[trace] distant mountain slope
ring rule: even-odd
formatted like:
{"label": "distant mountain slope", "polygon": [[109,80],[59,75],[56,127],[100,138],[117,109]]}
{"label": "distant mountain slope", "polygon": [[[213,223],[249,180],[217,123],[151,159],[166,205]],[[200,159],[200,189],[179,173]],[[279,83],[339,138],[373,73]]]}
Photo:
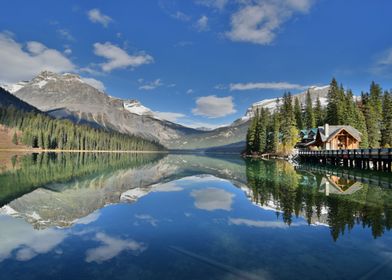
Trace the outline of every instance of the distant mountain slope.
{"label": "distant mountain slope", "polygon": [[18,97],[57,118],[66,118],[78,123],[83,123],[116,131],[136,135],[151,140],[159,141],[170,148],[172,141],[187,135],[200,133],[200,131],[164,120],[157,119],[148,109],[136,101],[129,101],[111,97],[86,83],[79,76],[72,74],[57,74],[45,71],[41,73],[31,81],[26,83],[13,94]]}
{"label": "distant mountain slope", "polygon": [[23,101],[18,98],[6,90],[1,87],[0,88],[0,106],[3,107],[13,106],[18,109],[26,111],[38,111],[38,109]]}

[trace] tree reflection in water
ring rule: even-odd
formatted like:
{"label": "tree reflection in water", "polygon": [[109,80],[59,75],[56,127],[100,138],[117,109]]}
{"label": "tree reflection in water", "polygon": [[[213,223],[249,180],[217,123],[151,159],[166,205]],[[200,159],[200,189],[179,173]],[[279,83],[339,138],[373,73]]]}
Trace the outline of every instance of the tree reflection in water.
{"label": "tree reflection in water", "polygon": [[336,240],[347,231],[353,229],[355,225],[360,225],[364,228],[371,228],[373,238],[381,237],[385,231],[389,231],[392,226],[392,185],[390,175],[385,173],[365,173],[361,171],[352,171],[323,168],[315,166],[300,166],[296,168],[288,162],[282,161],[246,160],[246,170],[248,185],[252,192],[252,198],[255,203],[262,206],[273,206],[277,211],[277,215],[282,215],[284,222],[290,225],[293,215],[306,217],[308,224],[325,224],[330,227],[332,238]]}

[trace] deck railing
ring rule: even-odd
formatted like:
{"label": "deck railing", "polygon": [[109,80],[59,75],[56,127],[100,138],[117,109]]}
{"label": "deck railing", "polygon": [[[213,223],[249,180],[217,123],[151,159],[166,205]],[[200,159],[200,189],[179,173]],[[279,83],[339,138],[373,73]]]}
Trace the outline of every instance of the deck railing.
{"label": "deck railing", "polygon": [[304,157],[328,157],[332,158],[337,157],[337,158],[364,159],[392,159],[392,148],[379,148],[377,149],[351,149],[329,150],[318,150],[314,151],[308,150],[303,149],[298,151],[299,156]]}

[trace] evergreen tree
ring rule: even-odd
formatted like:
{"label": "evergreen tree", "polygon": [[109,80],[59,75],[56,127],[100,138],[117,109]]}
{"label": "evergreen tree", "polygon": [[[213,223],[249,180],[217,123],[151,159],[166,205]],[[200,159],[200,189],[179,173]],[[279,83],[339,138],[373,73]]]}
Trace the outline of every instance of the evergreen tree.
{"label": "evergreen tree", "polygon": [[361,139],[360,148],[368,148],[369,146],[368,138],[368,134],[365,117],[361,110],[358,106],[355,106],[355,110],[354,113],[356,122],[355,123],[355,128],[358,129],[359,132],[361,132]]}
{"label": "evergreen tree", "polygon": [[[309,89],[306,94],[305,113],[305,127],[308,129],[314,128],[316,126],[316,122],[315,115],[313,109],[311,94],[310,95]],[[321,110],[321,103],[317,105],[319,105]],[[318,98],[318,102],[320,101]]]}
{"label": "evergreen tree", "polygon": [[295,98],[294,111],[296,123],[296,127],[300,130],[304,128],[303,119],[302,109],[301,106],[300,102],[298,98]]}
{"label": "evergreen tree", "polygon": [[356,128],[357,127],[356,110],[357,105],[356,104],[354,100],[353,94],[351,90],[349,89],[346,94],[345,97],[345,114],[346,116],[344,122],[345,125],[349,125],[354,127]]}
{"label": "evergreen tree", "polygon": [[381,135],[380,130],[378,116],[378,114],[373,106],[372,102],[370,100],[370,95],[367,93],[362,93],[362,104],[363,113],[365,118],[368,136],[368,144],[370,148],[376,148],[380,146]]}
{"label": "evergreen tree", "polygon": [[392,147],[392,92],[385,92],[383,98],[383,116],[381,136],[381,145],[384,147]]}
{"label": "evergreen tree", "polygon": [[256,132],[257,123],[259,119],[259,111],[257,108],[255,115],[251,120],[251,122],[247,131],[246,142],[246,153],[248,154],[252,154],[254,151],[254,144]]}
{"label": "evergreen tree", "polygon": [[343,85],[339,87],[337,82],[335,78],[333,78],[330,84],[330,88],[328,94],[328,101],[326,117],[326,122],[332,125],[340,125],[344,123],[345,115],[345,97]]}
{"label": "evergreen tree", "polygon": [[324,125],[325,121],[325,111],[323,107],[321,106],[321,102],[319,96],[316,101],[316,106],[314,112],[315,119],[315,123],[317,127],[320,126]]}
{"label": "evergreen tree", "polygon": [[289,154],[292,150],[299,139],[298,138],[299,132],[296,128],[296,124],[294,112],[292,104],[292,97],[290,92],[284,94],[283,100],[283,104],[281,108],[281,121],[282,143],[280,151],[284,154]]}

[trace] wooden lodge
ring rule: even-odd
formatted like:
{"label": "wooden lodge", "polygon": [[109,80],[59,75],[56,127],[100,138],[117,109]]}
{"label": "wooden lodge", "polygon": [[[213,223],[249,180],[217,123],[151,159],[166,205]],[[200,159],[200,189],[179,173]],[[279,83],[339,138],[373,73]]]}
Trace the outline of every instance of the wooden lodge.
{"label": "wooden lodge", "polygon": [[358,149],[361,141],[361,133],[356,129],[350,126],[346,125],[331,125],[325,124],[325,126],[318,127],[315,136],[314,133],[314,129],[310,130],[297,146],[301,148],[305,148],[309,150],[337,150]]}

